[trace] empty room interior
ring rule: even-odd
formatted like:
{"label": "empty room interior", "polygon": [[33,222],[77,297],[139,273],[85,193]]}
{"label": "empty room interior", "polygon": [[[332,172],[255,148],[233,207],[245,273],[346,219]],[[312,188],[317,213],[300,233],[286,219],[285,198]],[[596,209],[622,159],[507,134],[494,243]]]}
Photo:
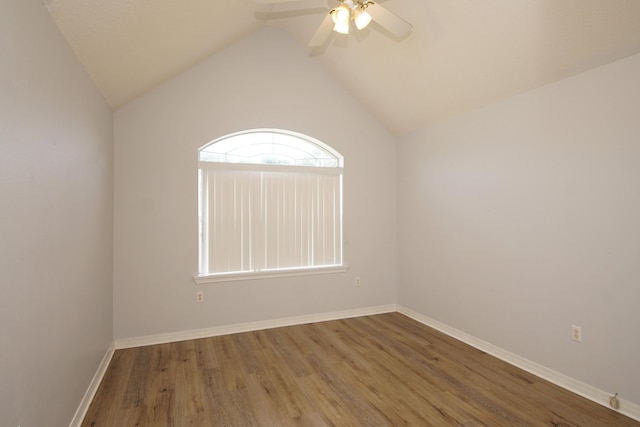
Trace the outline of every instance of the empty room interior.
{"label": "empty room interior", "polygon": [[[0,384],[1,427],[171,425],[640,425],[640,2],[625,0],[402,0],[370,1],[304,0],[162,1],[0,0]],[[338,18],[345,9],[350,33],[340,33]],[[232,160],[237,147],[253,160]],[[361,15],[373,18],[360,28]],[[203,371],[186,373],[187,364]]]}

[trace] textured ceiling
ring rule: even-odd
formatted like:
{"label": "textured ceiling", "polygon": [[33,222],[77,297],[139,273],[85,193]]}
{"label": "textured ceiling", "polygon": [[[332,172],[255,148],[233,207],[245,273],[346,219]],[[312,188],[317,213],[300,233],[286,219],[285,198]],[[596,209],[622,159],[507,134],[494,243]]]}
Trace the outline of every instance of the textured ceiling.
{"label": "textured ceiling", "polygon": [[[345,36],[334,34],[326,48],[312,52],[314,58],[395,134],[403,134],[431,122],[640,52],[640,0],[388,0],[382,5],[413,24],[413,33],[401,40],[394,39],[374,24],[360,32]],[[115,109],[199,62],[261,26],[280,27],[305,47],[323,18],[322,11],[262,14],[251,0],[43,0],[60,29],[111,106]],[[327,7],[337,5],[336,0],[326,0]]]}

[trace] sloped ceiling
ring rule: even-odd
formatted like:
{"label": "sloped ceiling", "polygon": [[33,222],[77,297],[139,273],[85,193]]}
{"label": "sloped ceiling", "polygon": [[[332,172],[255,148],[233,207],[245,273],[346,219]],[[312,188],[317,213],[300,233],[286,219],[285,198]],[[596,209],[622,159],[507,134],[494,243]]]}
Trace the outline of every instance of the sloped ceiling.
{"label": "sloped ceiling", "polygon": [[[412,23],[414,31],[402,40],[395,39],[375,24],[360,32],[345,36],[334,34],[326,47],[309,53],[373,114],[395,134],[404,134],[429,123],[640,52],[640,0],[386,0],[383,6]],[[115,109],[201,61],[261,26],[280,27],[305,47],[324,17],[321,9],[282,13],[261,13],[251,0],[43,0],[57,24],[111,107]],[[337,0],[327,0],[327,9],[336,5]]]}

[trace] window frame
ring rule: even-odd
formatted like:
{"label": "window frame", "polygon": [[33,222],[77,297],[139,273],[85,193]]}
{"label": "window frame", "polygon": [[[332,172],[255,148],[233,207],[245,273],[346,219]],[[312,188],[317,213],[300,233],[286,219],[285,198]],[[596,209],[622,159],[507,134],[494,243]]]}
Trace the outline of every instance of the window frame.
{"label": "window frame", "polygon": [[[344,175],[344,159],[342,155],[330,146],[310,136],[286,130],[265,128],[247,130],[226,135],[209,142],[198,149],[198,272],[193,278],[196,284],[213,283],[270,278],[346,272],[350,268],[345,262],[343,221]],[[339,174],[339,183],[340,187],[339,198],[340,229],[339,238],[340,264],[317,266],[310,265],[259,270],[248,270],[228,272],[202,272],[203,243],[203,228],[209,227],[201,216],[203,209],[203,174],[205,169],[260,170],[267,173],[277,171],[297,172],[314,171],[314,174],[324,173]],[[307,144],[313,145],[336,159],[337,166],[324,166],[273,165],[268,163],[237,162],[201,160],[201,153],[208,147],[221,141],[240,136],[241,137],[251,133],[267,133],[280,134],[302,140]]]}

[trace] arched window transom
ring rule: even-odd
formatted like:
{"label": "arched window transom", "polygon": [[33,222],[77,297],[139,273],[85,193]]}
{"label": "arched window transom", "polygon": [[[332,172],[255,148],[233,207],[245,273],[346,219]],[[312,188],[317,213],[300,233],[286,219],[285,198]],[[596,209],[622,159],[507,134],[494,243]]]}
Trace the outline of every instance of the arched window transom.
{"label": "arched window transom", "polygon": [[214,162],[260,164],[308,166],[315,167],[342,167],[342,157],[337,153],[319,141],[297,133],[274,130],[254,130],[234,134],[220,138],[202,148],[199,153],[200,161]]}

